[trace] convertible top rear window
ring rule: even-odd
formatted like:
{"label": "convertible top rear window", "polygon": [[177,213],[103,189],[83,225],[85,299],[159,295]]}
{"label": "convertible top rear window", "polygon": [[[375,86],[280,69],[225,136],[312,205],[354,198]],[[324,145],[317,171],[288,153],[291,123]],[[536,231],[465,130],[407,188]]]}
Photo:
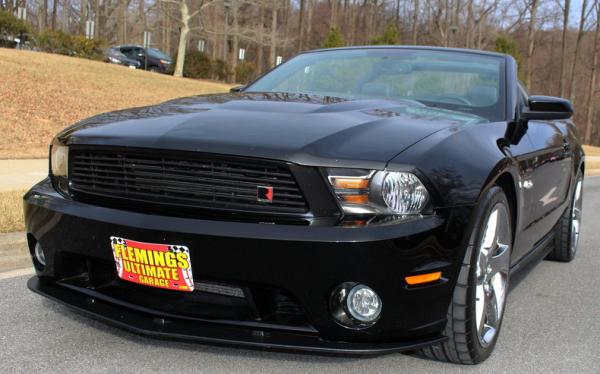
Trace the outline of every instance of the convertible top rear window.
{"label": "convertible top rear window", "polygon": [[317,52],[302,54],[275,69],[248,87],[245,92],[281,92],[311,94],[356,99],[374,99],[413,100],[429,106],[443,108],[477,115],[492,121],[504,120],[505,114],[504,84],[503,83],[504,59],[498,56],[450,51],[380,48],[382,49],[352,49]]}

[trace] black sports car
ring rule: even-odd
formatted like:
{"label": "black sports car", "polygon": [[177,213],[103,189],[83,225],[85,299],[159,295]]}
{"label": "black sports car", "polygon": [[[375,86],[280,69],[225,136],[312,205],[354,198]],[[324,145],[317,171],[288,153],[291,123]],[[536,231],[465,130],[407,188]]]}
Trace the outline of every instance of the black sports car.
{"label": "black sports car", "polygon": [[189,97],[153,106],[102,114],[76,124],[60,133],[51,144],[49,177],[32,188],[24,198],[29,247],[37,273],[27,284],[34,291],[87,314],[138,333],[213,343],[330,353],[367,354],[413,350],[435,359],[474,364],[490,356],[500,331],[510,277],[524,266],[543,258],[569,262],[576,254],[581,220],[584,155],[571,121],[572,105],[564,99],[529,95],[517,79],[517,65],[511,56],[480,51],[409,47],[364,47],[314,51],[300,54],[247,86],[226,94]]}

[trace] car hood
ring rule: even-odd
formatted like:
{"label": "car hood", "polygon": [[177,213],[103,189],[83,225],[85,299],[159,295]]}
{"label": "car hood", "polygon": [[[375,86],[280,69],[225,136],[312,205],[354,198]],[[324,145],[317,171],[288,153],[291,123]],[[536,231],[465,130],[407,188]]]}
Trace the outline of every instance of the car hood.
{"label": "car hood", "polygon": [[480,117],[424,106],[414,101],[356,100],[299,94],[255,93],[228,94],[197,96],[173,100],[158,105],[118,111],[99,115],[78,123],[59,134],[58,140],[67,144],[104,145],[204,152],[283,160],[300,164],[320,166],[357,167],[379,169],[384,168],[387,162],[407,148],[432,134],[445,128],[466,126],[488,121]]}

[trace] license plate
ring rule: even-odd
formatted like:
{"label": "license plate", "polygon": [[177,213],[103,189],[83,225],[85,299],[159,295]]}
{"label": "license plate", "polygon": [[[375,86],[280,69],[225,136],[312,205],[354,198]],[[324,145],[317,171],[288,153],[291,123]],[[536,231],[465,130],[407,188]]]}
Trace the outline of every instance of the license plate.
{"label": "license plate", "polygon": [[118,275],[123,280],[147,286],[178,291],[193,292],[194,287],[189,249],[185,246],[179,245],[160,244],[139,242],[119,237],[111,236],[110,240]]}

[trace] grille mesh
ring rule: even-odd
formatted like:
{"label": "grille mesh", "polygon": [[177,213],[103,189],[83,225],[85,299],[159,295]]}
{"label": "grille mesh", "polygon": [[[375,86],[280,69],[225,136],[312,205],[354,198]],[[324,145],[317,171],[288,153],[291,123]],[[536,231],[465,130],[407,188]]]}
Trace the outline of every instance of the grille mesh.
{"label": "grille mesh", "polygon": [[[267,213],[305,213],[308,208],[305,200],[286,164],[216,156],[163,155],[158,152],[139,151],[85,150],[71,149],[69,168],[70,192],[77,198],[93,197],[98,201],[125,200],[151,204],[156,207],[173,207],[196,208],[226,211],[235,211]],[[257,186],[272,186],[274,193],[272,202],[261,202],[257,200]]]}

